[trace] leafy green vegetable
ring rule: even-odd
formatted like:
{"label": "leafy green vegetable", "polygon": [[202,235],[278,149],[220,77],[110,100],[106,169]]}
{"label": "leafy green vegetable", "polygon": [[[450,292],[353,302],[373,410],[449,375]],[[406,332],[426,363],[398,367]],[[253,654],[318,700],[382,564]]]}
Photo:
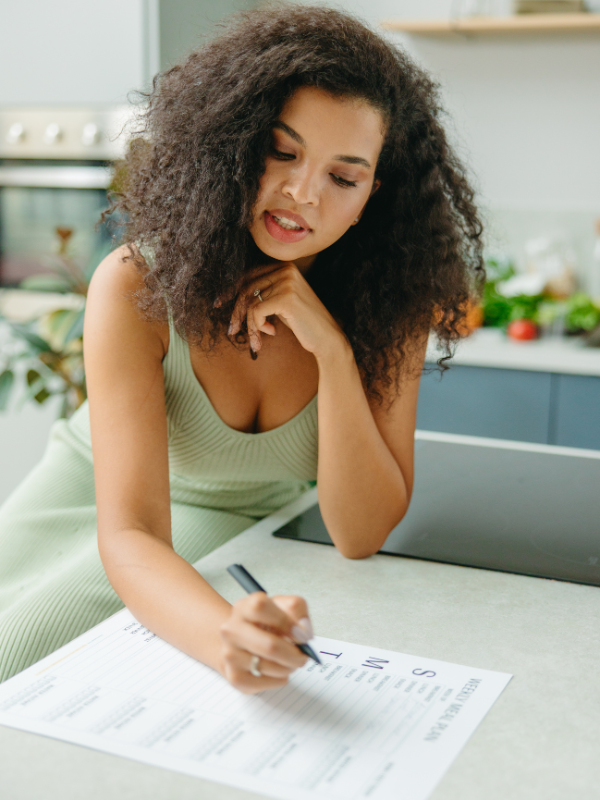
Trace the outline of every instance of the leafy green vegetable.
{"label": "leafy green vegetable", "polygon": [[525,319],[538,323],[537,313],[540,305],[544,298],[543,295],[519,295],[509,299],[511,304],[510,321]]}
{"label": "leafy green vegetable", "polygon": [[589,296],[583,293],[574,293],[567,301],[566,307],[565,324],[567,331],[571,332],[590,331],[600,324],[600,308],[593,302]]}
{"label": "leafy green vegetable", "polygon": [[495,283],[487,282],[484,287],[482,299],[482,307],[484,319],[484,325],[495,327],[503,327],[510,321],[511,315],[511,304],[509,299],[498,293],[496,289]]}
{"label": "leafy green vegetable", "polygon": [[511,263],[491,259],[486,262],[487,281],[484,287],[481,302],[485,326],[504,327],[510,322],[522,319],[528,319],[539,325],[550,326],[557,320],[564,316],[566,330],[571,333],[579,333],[592,330],[600,324],[600,307],[593,302],[589,296],[583,293],[575,293],[566,301],[542,294],[506,297],[498,291],[498,285],[516,273]]}
{"label": "leafy green vegetable", "polygon": [[498,284],[507,280],[515,274],[515,269],[511,262],[504,262],[490,258],[486,262],[486,270],[488,279],[484,287],[482,298],[482,307],[485,326],[498,327],[506,327],[511,320],[528,319],[537,323],[537,308],[544,299],[543,295],[520,295],[513,297],[506,297],[498,291]]}

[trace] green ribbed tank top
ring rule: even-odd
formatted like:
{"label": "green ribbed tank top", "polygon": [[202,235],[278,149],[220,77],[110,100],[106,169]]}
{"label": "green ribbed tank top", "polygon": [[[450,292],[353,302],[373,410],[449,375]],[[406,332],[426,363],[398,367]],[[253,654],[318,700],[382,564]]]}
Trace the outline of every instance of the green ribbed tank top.
{"label": "green ribbed tank top", "polygon": [[245,433],[234,429],[225,424],[215,410],[193,371],[188,347],[171,326],[169,350],[164,362],[164,366],[169,439],[169,455],[172,472],[203,484],[224,483],[300,480],[316,479],[317,457],[317,400],[316,396],[294,417],[286,423],[272,430],[259,433]]}
{"label": "green ribbed tank top", "polygon": [[[169,324],[170,338],[168,351],[163,361],[168,432],[169,467],[172,499],[196,505],[230,510],[261,516],[288,502],[306,488],[307,482],[316,480],[318,432],[317,395],[294,417],[274,430],[258,433],[240,432],[228,426],[219,416],[193,371],[188,344],[178,335],[171,320]],[[75,414],[62,433],[67,438],[73,437],[73,443],[91,453],[89,413],[86,402]]]}

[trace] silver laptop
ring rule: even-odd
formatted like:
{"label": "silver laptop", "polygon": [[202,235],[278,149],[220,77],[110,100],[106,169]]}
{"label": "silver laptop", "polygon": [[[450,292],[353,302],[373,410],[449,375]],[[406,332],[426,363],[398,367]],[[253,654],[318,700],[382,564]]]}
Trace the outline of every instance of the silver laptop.
{"label": "silver laptop", "polygon": [[[596,585],[600,585],[600,451],[552,446],[431,432],[417,431],[415,445],[415,486],[409,511],[400,524],[393,529],[380,552],[386,554],[410,557]],[[331,544],[317,504],[275,532],[275,536],[305,541]]]}

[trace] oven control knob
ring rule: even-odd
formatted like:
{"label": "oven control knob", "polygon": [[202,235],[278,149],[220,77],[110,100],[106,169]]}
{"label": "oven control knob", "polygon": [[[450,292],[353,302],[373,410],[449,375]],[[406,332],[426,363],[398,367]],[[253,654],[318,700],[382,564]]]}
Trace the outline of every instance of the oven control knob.
{"label": "oven control knob", "polygon": [[18,123],[14,123],[10,126],[6,136],[6,141],[10,144],[16,144],[21,142],[25,139],[26,135],[25,129],[22,124],[17,122]]}
{"label": "oven control knob", "polygon": [[100,141],[101,135],[101,131],[95,123],[87,123],[83,128],[81,140],[83,145],[90,146],[96,144]]}
{"label": "oven control knob", "polygon": [[61,140],[62,136],[62,131],[60,127],[57,123],[50,123],[46,128],[43,139],[46,144],[56,144]]}

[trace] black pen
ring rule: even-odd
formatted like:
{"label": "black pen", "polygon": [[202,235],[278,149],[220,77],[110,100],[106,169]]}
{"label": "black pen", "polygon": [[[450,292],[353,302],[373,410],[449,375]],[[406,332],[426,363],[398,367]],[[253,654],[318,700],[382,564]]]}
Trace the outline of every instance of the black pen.
{"label": "black pen", "polygon": [[[226,569],[230,574],[247,593],[261,592],[268,593],[251,575],[241,564],[233,564]],[[294,643],[299,650],[312,659],[318,664],[322,664],[321,660],[308,644],[304,644]]]}

